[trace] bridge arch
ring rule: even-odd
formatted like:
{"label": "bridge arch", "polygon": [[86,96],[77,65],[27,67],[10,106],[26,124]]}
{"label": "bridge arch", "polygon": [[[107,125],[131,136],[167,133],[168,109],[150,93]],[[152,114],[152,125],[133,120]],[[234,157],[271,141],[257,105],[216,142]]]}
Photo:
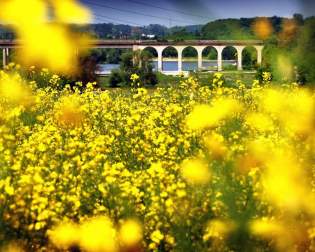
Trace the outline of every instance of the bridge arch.
{"label": "bridge arch", "polygon": [[183,64],[182,70],[185,71],[193,71],[198,70],[198,50],[196,47],[192,46],[188,46],[184,48],[183,49],[182,51],[183,63],[187,63],[185,65]]}
{"label": "bridge arch", "polygon": [[145,46],[147,47],[143,47],[142,50],[143,51],[145,51],[151,54],[152,57],[158,57],[158,49],[153,46]]}
{"label": "bridge arch", "polygon": [[141,49],[141,53],[142,57],[141,58],[151,66],[154,71],[158,71],[158,61],[159,53],[158,49],[153,46],[147,46]]}
{"label": "bridge arch", "polygon": [[228,70],[226,69],[232,70],[236,70],[237,68],[237,61],[239,52],[238,51],[236,47],[231,45],[227,45],[229,46],[224,46],[224,48],[222,50],[223,68],[223,70]]}
{"label": "bridge arch", "polygon": [[213,70],[217,70],[218,68],[218,49],[214,46],[206,46],[202,51],[202,56],[203,60],[202,61],[202,68],[204,69]]}
{"label": "bridge arch", "polygon": [[249,45],[251,46],[245,46],[242,51],[242,65],[245,70],[251,70],[256,68],[258,59],[258,53],[257,48],[254,48],[256,47]]}
{"label": "bridge arch", "polygon": [[[162,51],[162,71],[179,71],[179,59],[178,61],[179,55],[179,50],[175,47],[177,46],[166,46]],[[168,65],[169,70],[164,70],[166,69],[166,65]]]}

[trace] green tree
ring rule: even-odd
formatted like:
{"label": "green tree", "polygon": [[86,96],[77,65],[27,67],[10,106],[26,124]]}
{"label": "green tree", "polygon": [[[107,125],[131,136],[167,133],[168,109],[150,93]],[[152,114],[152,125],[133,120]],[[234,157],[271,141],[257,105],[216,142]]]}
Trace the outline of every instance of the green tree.
{"label": "green tree", "polygon": [[301,78],[305,78],[306,81],[309,82],[315,83],[315,52],[314,48],[315,42],[315,17],[305,20],[305,24],[302,30],[298,39],[298,45],[295,52],[296,66],[297,64],[299,75],[300,73]]}
{"label": "green tree", "polygon": [[303,25],[304,23],[304,18],[302,14],[296,13],[293,15],[293,18],[297,25]]}
{"label": "green tree", "polygon": [[151,63],[152,57],[152,53],[145,51],[140,51],[124,53],[121,58],[120,69],[112,72],[110,76],[110,83],[111,87],[121,86],[126,85],[124,86],[129,86],[133,83],[130,78],[132,74],[137,73],[140,77],[140,83],[143,85],[147,85],[152,86],[157,84],[157,78],[156,74],[153,70],[153,67]]}

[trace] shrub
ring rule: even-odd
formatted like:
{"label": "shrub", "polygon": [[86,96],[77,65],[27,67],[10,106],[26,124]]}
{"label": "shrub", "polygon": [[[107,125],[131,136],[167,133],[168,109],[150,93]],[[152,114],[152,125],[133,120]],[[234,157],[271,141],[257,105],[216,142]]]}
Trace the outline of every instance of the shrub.
{"label": "shrub", "polygon": [[263,83],[264,81],[263,73],[268,72],[270,72],[271,74],[272,71],[270,66],[265,64],[266,65],[263,65],[257,68],[257,70],[256,74],[255,79],[259,80],[260,83]]}
{"label": "shrub", "polygon": [[118,87],[120,83],[121,85],[123,82],[124,81],[120,70],[113,70],[110,75],[109,78],[109,83],[110,87]]}
{"label": "shrub", "polygon": [[158,83],[158,79],[156,74],[153,70],[153,66],[150,62],[152,55],[146,51],[138,52],[140,51],[131,53],[129,52],[122,55],[122,59],[119,70],[113,70],[110,76],[110,86],[115,87],[119,85],[132,86],[131,74],[136,74],[140,76],[141,84],[146,86],[153,86]]}

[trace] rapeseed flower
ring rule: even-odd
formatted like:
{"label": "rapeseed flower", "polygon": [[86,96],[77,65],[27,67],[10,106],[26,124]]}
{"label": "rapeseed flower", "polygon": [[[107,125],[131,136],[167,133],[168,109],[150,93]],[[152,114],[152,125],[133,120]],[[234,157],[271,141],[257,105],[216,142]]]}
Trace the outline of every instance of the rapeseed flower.
{"label": "rapeseed flower", "polygon": [[119,240],[123,245],[124,246],[129,247],[133,247],[139,245],[142,240],[142,231],[143,233],[142,227],[139,223],[138,221],[132,220],[131,219],[126,221],[121,225],[120,231],[119,229]]}
{"label": "rapeseed flower", "polygon": [[87,251],[92,252],[113,252],[118,251],[117,236],[117,232],[114,227],[112,222],[106,217],[96,217],[86,221],[80,228],[79,239],[79,243],[82,248]]}
{"label": "rapeseed flower", "polygon": [[195,106],[192,112],[188,115],[187,120],[187,124],[190,129],[196,130],[200,130],[217,126],[222,120],[227,118],[240,110],[240,104],[235,100],[226,98],[228,99],[221,99],[214,102],[211,106],[203,104],[204,105],[199,105]]}
{"label": "rapeseed flower", "polygon": [[189,183],[196,184],[205,184],[209,182],[211,177],[211,173],[210,173],[208,165],[204,160],[197,158],[193,159],[192,159],[184,161],[181,168],[182,175]]}
{"label": "rapeseed flower", "polygon": [[[235,238],[246,234],[248,244],[259,250],[287,251],[300,246],[311,251],[314,237],[314,136],[314,95],[312,91],[300,90],[293,85],[275,88],[271,85],[248,88],[229,88],[217,80],[218,87],[202,87],[195,78],[183,79],[179,87],[159,88],[149,93],[144,89],[125,92],[97,91],[92,83],[85,89],[61,87],[59,77],[47,69],[29,69],[31,77],[37,70],[39,75],[48,85],[40,85],[35,81],[25,81],[13,64],[0,75],[0,83],[4,83],[0,100],[0,201],[1,221],[6,227],[0,230],[1,240],[18,241],[26,251],[51,251],[80,249],[84,251],[206,251],[210,250],[223,251],[233,250],[240,245]],[[31,98],[31,105],[26,106],[24,100],[24,87]],[[18,86],[6,90],[5,84],[11,81]],[[222,80],[223,75],[216,78]]]}

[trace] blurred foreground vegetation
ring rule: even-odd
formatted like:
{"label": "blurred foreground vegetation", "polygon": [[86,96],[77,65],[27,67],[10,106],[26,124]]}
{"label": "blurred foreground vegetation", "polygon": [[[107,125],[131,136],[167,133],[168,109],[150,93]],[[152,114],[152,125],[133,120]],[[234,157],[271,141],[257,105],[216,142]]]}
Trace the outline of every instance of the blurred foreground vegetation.
{"label": "blurred foreground vegetation", "polygon": [[18,67],[11,64],[6,70],[0,72],[0,160],[1,164],[0,181],[0,243],[4,251],[86,251],[90,252],[193,251],[313,251],[315,246],[314,191],[315,103],[313,91],[293,84],[271,85],[271,73],[264,72],[262,81],[255,80],[249,89],[240,81],[233,87],[225,87],[225,77],[217,73],[212,78],[211,85],[201,86],[195,78],[179,79],[177,85],[157,89],[153,93],[144,88],[139,88],[141,79],[135,73],[131,77],[134,86],[127,92],[119,91],[113,92],[97,90],[91,82],[84,89],[81,82],[74,85],[64,85],[64,80],[45,69],[39,71],[32,67],[21,76]]}

